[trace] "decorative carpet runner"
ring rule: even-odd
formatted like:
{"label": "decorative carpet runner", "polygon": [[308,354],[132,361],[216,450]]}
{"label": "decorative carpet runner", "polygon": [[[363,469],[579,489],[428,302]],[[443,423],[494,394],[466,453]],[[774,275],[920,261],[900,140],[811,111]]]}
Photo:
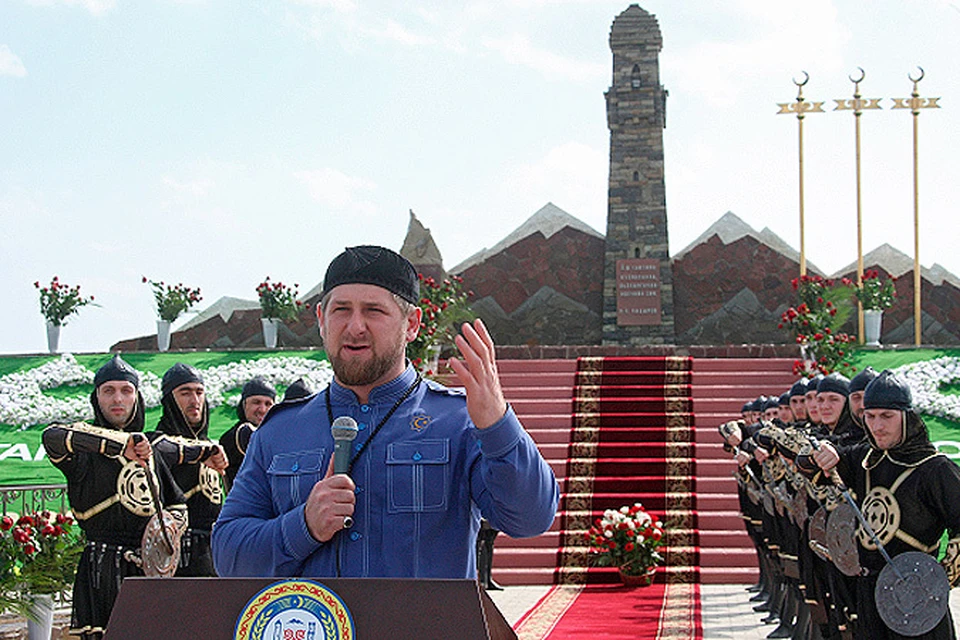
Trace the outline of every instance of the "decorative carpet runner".
{"label": "decorative carpet runner", "polygon": [[618,583],[616,568],[592,567],[583,534],[604,511],[639,502],[665,523],[668,544],[662,549],[667,560],[658,573],[657,582],[699,582],[699,545],[693,499],[695,487],[693,415],[690,388],[692,358],[682,357],[580,357],[574,393],[573,426],[561,507],[561,540],[554,583],[569,585]]}
{"label": "decorative carpet runner", "polygon": [[703,638],[700,610],[700,585],[678,583],[662,584],[656,583],[648,587],[637,588],[609,585],[569,586],[556,586],[529,612],[516,623],[515,630],[520,640],[558,640],[596,638],[608,640],[641,638],[655,640],[698,640]]}

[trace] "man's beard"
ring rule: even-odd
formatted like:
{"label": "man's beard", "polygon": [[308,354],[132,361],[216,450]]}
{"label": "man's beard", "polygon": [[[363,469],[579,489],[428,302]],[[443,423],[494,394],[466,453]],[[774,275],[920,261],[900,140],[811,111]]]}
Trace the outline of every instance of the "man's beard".
{"label": "man's beard", "polygon": [[338,382],[345,386],[366,386],[381,381],[396,365],[398,360],[402,361],[405,353],[405,344],[402,339],[390,346],[386,353],[380,354],[374,351],[372,357],[364,361],[356,360],[347,361],[338,355],[328,354],[335,375]]}
{"label": "man's beard", "polygon": [[137,404],[134,404],[129,413],[121,418],[116,418],[109,409],[103,413],[105,419],[111,428],[122,431],[132,422],[136,414],[137,408]]}

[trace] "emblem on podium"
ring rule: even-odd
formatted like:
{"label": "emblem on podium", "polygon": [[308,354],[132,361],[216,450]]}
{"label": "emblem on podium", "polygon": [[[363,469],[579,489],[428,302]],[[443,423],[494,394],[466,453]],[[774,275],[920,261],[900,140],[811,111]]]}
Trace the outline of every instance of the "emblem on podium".
{"label": "emblem on podium", "polygon": [[235,633],[236,640],[355,640],[355,631],[351,614],[342,599],[335,593],[317,582],[306,580],[284,580],[273,584],[262,590],[249,601],[238,618]]}

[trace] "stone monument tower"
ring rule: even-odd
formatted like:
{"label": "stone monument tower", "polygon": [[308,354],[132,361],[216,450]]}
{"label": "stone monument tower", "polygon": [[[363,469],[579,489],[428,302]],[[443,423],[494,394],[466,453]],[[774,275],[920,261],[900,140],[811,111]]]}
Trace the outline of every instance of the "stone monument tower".
{"label": "stone monument tower", "polygon": [[666,91],[660,83],[658,56],[663,44],[656,17],[634,3],[613,21],[609,41],[613,56],[613,83],[605,94],[610,135],[610,159],[607,226],[604,268],[603,345],[671,344],[675,342],[672,269],[669,256],[664,173],[663,130],[666,124]]}

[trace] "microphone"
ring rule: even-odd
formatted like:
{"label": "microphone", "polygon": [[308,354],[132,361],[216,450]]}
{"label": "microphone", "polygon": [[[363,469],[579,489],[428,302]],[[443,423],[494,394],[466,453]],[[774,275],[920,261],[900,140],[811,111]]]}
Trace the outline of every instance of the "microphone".
{"label": "microphone", "polygon": [[334,474],[348,474],[351,460],[351,443],[357,437],[358,431],[357,422],[352,418],[348,416],[342,416],[335,419],[331,426],[331,433],[334,439]]}

